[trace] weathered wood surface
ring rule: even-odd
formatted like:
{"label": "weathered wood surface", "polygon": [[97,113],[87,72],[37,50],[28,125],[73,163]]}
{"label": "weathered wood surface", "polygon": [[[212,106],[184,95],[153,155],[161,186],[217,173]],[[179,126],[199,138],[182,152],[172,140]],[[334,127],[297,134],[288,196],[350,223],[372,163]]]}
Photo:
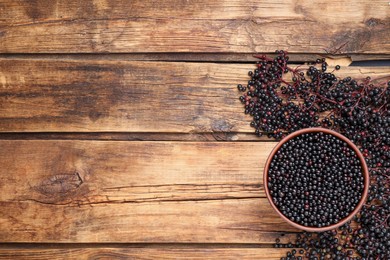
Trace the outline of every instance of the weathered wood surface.
{"label": "weathered wood surface", "polygon": [[[254,130],[249,127],[250,117],[243,114],[243,108],[238,99],[239,95],[236,86],[239,82],[244,84],[248,81],[247,71],[255,67],[251,64],[233,64],[162,62],[110,61],[56,60],[2,59],[0,63],[0,132],[132,132],[177,133],[201,133],[232,132],[250,133]],[[369,75],[373,78],[390,77],[390,67],[345,67],[336,73],[341,77],[350,76],[356,78],[364,78]],[[232,140],[239,140],[239,136],[235,136]]]}
{"label": "weathered wood surface", "polygon": [[15,259],[38,260],[50,259],[62,260],[99,259],[103,260],[122,259],[202,259],[244,259],[252,260],[255,259],[266,260],[279,259],[285,255],[285,250],[281,249],[265,248],[210,248],[205,245],[204,247],[192,248],[182,248],[175,246],[166,246],[158,248],[133,247],[129,248],[111,248],[107,247],[99,248],[84,248],[62,249],[36,249],[32,248],[26,249],[0,249],[0,259]]}
{"label": "weathered wood surface", "polygon": [[[370,1],[358,0],[350,4],[334,0],[327,1],[291,0],[287,1],[257,0],[251,2],[240,0],[163,1],[49,0],[26,1],[0,0],[0,259],[279,259],[288,249],[273,249],[271,244],[279,237],[284,242],[291,241],[298,231],[282,221],[268,204],[263,191],[262,172],[267,156],[276,143],[253,135],[249,125],[250,117],[244,115],[235,85],[248,81],[247,71],[254,68],[252,53],[287,49],[291,54],[291,61],[304,62],[320,57],[330,57],[329,63],[347,65],[352,61],[390,59],[390,9],[387,1]],[[336,73],[342,77],[390,79],[390,67],[344,67]]]}
{"label": "weathered wood surface", "polygon": [[272,243],[281,233],[297,231],[277,216],[264,196],[262,185],[262,172],[267,156],[276,143],[272,142],[261,143],[173,142],[74,141],[4,141],[0,142],[0,190],[0,236],[2,242],[126,242],[157,243],[161,242],[224,243]]}
{"label": "weathered wood surface", "polygon": [[388,2],[381,0],[359,0],[349,4],[334,0],[319,1],[299,0],[280,1],[268,0],[247,1],[243,0],[191,1],[120,1],[91,0],[85,1],[59,1],[43,0],[39,1],[3,0],[0,4],[0,53],[38,53],[141,52],[241,52],[273,52],[275,48],[288,50],[292,52],[319,53],[357,53],[390,54],[390,26]]}

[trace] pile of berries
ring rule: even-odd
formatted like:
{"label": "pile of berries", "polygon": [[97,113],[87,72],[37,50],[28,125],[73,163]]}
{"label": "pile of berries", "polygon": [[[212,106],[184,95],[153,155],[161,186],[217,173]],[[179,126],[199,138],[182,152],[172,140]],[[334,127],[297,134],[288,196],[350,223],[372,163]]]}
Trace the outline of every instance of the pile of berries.
{"label": "pile of berries", "polygon": [[268,187],[273,202],[282,214],[294,222],[307,227],[325,227],[337,223],[348,216],[356,207],[362,196],[364,188],[364,180],[361,163],[356,153],[346,142],[331,134],[320,132],[312,132],[299,135],[289,140],[280,147],[273,157],[268,172]]}
{"label": "pile of berries", "polygon": [[[255,56],[260,59],[255,70],[248,73],[250,77],[248,84],[238,86],[238,90],[243,93],[240,97],[240,101],[244,104],[245,112],[253,118],[250,124],[254,129],[255,134],[259,136],[266,135],[270,138],[281,139],[288,134],[303,128],[314,127],[322,127],[334,130],[342,134],[354,142],[363,154],[369,168],[371,178],[370,187],[370,195],[366,203],[351,225],[347,225],[333,231],[315,234],[310,238],[299,235],[294,246],[303,249],[294,252],[290,251],[284,259],[297,259],[305,257],[312,259],[390,259],[390,173],[388,168],[390,165],[390,82],[379,83],[368,77],[362,80],[358,80],[348,77],[340,79],[333,73],[341,68],[337,65],[333,71],[327,73],[328,67],[325,59],[319,59],[310,66],[292,68],[288,66],[289,57],[285,51],[276,51],[276,57],[270,58],[264,55]],[[359,256],[352,256],[356,252]]]}

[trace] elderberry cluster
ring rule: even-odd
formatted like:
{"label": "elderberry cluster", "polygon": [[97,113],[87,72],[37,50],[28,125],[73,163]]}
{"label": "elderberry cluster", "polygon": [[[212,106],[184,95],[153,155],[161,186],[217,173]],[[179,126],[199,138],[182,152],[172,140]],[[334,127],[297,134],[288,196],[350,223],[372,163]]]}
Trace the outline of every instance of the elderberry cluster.
{"label": "elderberry cluster", "polygon": [[278,207],[282,214],[294,222],[309,227],[322,227],[329,226],[338,222],[349,215],[355,209],[361,198],[364,187],[364,179],[360,160],[353,149],[344,141],[330,134],[319,132],[301,134],[289,140],[281,146],[272,159],[268,173],[268,188],[274,204]]}
{"label": "elderberry cluster", "polygon": [[[389,232],[389,214],[390,203],[389,192],[390,173],[388,169],[390,165],[390,82],[382,83],[373,80],[369,77],[359,81],[350,77],[338,78],[333,72],[327,72],[329,66],[324,59],[318,59],[311,66],[292,68],[287,65],[289,59],[285,51],[276,51],[276,57],[256,56],[259,60],[255,70],[248,73],[250,79],[247,84],[238,86],[239,92],[245,92],[239,97],[245,108],[245,113],[251,115],[253,119],[250,125],[255,128],[256,135],[260,136],[264,135],[279,140],[287,134],[306,127],[320,126],[334,130],[344,135],[355,143],[363,154],[369,168],[371,179],[370,195],[366,204],[356,218],[353,224],[338,232],[335,230],[323,233],[315,234],[304,242],[293,245],[304,249],[289,252],[284,259],[298,259],[305,257],[312,259],[354,259],[351,255],[351,249],[360,255],[356,259],[390,259]],[[335,71],[339,70],[341,66],[336,66]],[[298,242],[302,240],[298,234]]]}
{"label": "elderberry cluster", "polygon": [[[259,136],[266,134],[270,138],[280,139],[287,134],[303,128],[318,126],[330,128],[342,133],[358,144],[362,143],[362,148],[368,151],[373,140],[382,139],[380,145],[388,146],[390,142],[389,118],[390,82],[387,86],[374,85],[369,77],[360,82],[349,77],[338,79],[335,74],[327,72],[328,66],[325,59],[315,61],[321,65],[320,69],[314,65],[307,68],[292,68],[287,65],[289,59],[285,51],[277,51],[277,56],[273,59],[264,56],[257,56],[260,60],[257,64],[257,68],[253,71],[249,71],[250,80],[246,86],[238,85],[239,91],[246,92],[239,97],[245,108],[245,113],[251,115],[253,119],[250,125],[255,128],[255,133]],[[367,163],[381,163],[390,158],[388,153],[382,153],[379,157],[386,156],[375,160]],[[368,143],[363,144],[365,138],[369,136]],[[286,79],[287,75],[291,78]]]}
{"label": "elderberry cluster", "polygon": [[[294,244],[290,243],[292,247],[301,248],[297,250],[294,249],[286,253],[286,257],[280,258],[284,260],[319,259],[346,260],[361,259],[361,257],[354,255],[351,241],[353,230],[350,221],[344,225],[334,230],[318,233],[314,233],[304,232],[300,234],[297,234],[296,239]],[[276,248],[283,247],[278,238],[275,245]]]}
{"label": "elderberry cluster", "polygon": [[367,203],[357,215],[356,220],[359,225],[354,233],[355,235],[351,241],[360,255],[367,258],[371,257],[375,259],[390,259],[390,168],[379,168],[371,171],[371,184]]}

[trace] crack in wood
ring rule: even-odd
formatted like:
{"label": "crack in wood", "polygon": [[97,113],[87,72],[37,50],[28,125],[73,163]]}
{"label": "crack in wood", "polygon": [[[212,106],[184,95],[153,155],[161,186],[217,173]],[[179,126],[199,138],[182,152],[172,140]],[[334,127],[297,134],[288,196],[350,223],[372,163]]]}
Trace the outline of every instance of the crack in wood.
{"label": "crack in wood", "polygon": [[[199,187],[197,186],[204,187],[226,187],[230,188],[234,185],[226,183],[220,184],[216,183],[210,184],[205,184],[199,183],[193,184],[189,183],[185,183],[179,184],[181,183],[176,183],[174,184],[168,184],[148,185],[128,185],[122,186],[106,187],[102,189],[103,191],[108,190],[119,190],[123,189],[140,188],[146,188],[171,187],[186,186]],[[241,184],[237,185],[234,186],[237,186],[242,187],[261,188],[261,184]]]}
{"label": "crack in wood", "polygon": [[210,198],[192,198],[184,199],[186,198],[180,199],[160,199],[154,200],[157,198],[147,198],[136,200],[110,200],[96,201],[94,202],[87,200],[86,201],[74,200],[67,202],[60,203],[58,202],[46,201],[35,199],[30,199],[32,198],[21,200],[17,200],[18,202],[29,201],[41,204],[57,206],[68,206],[72,207],[77,206],[77,207],[84,206],[90,206],[102,204],[141,204],[148,203],[146,204],[157,203],[167,203],[190,202],[205,202],[210,201],[233,200],[239,200],[258,199],[262,199],[262,196],[254,196],[238,197],[220,196],[222,197]]}

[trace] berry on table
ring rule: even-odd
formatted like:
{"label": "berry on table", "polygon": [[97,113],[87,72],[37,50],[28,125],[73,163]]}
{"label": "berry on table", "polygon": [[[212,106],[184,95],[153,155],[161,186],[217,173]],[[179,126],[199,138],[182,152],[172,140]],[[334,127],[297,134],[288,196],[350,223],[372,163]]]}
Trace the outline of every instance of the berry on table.
{"label": "berry on table", "polygon": [[[332,72],[327,72],[326,59],[317,59],[311,66],[293,68],[288,65],[289,58],[286,51],[277,50],[276,57],[271,58],[264,55],[256,56],[259,60],[255,70],[248,74],[250,78],[250,88],[244,87],[238,89],[245,93],[240,97],[245,113],[253,117],[254,132],[258,137],[263,135],[279,140],[283,138],[288,134],[304,128],[320,126],[334,130],[342,134],[354,142],[358,146],[365,158],[370,172],[370,189],[367,203],[355,217],[355,226],[349,225],[343,226],[344,235],[335,230],[312,235],[310,233],[298,234],[295,247],[300,248],[297,258],[324,259],[390,259],[390,106],[390,81],[383,83],[377,82],[369,77],[359,80],[348,77],[340,79]],[[309,215],[295,216],[300,210],[296,207],[292,207],[288,213],[296,221],[315,224]],[[335,168],[328,164],[333,156],[320,155],[320,159],[324,162],[325,167]],[[316,188],[334,184],[323,179],[314,184]],[[302,180],[296,183],[296,192],[304,187],[307,180]],[[347,209],[332,209],[332,214],[337,217]],[[343,183],[351,182],[353,177],[347,176]],[[282,190],[283,198],[288,198],[289,194]],[[361,258],[353,257],[352,248]],[[307,210],[311,210],[310,203],[305,203]],[[302,196],[314,196],[305,192]],[[329,217],[329,212],[324,214],[325,219]],[[336,66],[334,71],[338,71],[340,67]],[[308,169],[313,167],[304,165]],[[284,247],[283,243],[277,246]],[[321,211],[317,206],[317,212]]]}

